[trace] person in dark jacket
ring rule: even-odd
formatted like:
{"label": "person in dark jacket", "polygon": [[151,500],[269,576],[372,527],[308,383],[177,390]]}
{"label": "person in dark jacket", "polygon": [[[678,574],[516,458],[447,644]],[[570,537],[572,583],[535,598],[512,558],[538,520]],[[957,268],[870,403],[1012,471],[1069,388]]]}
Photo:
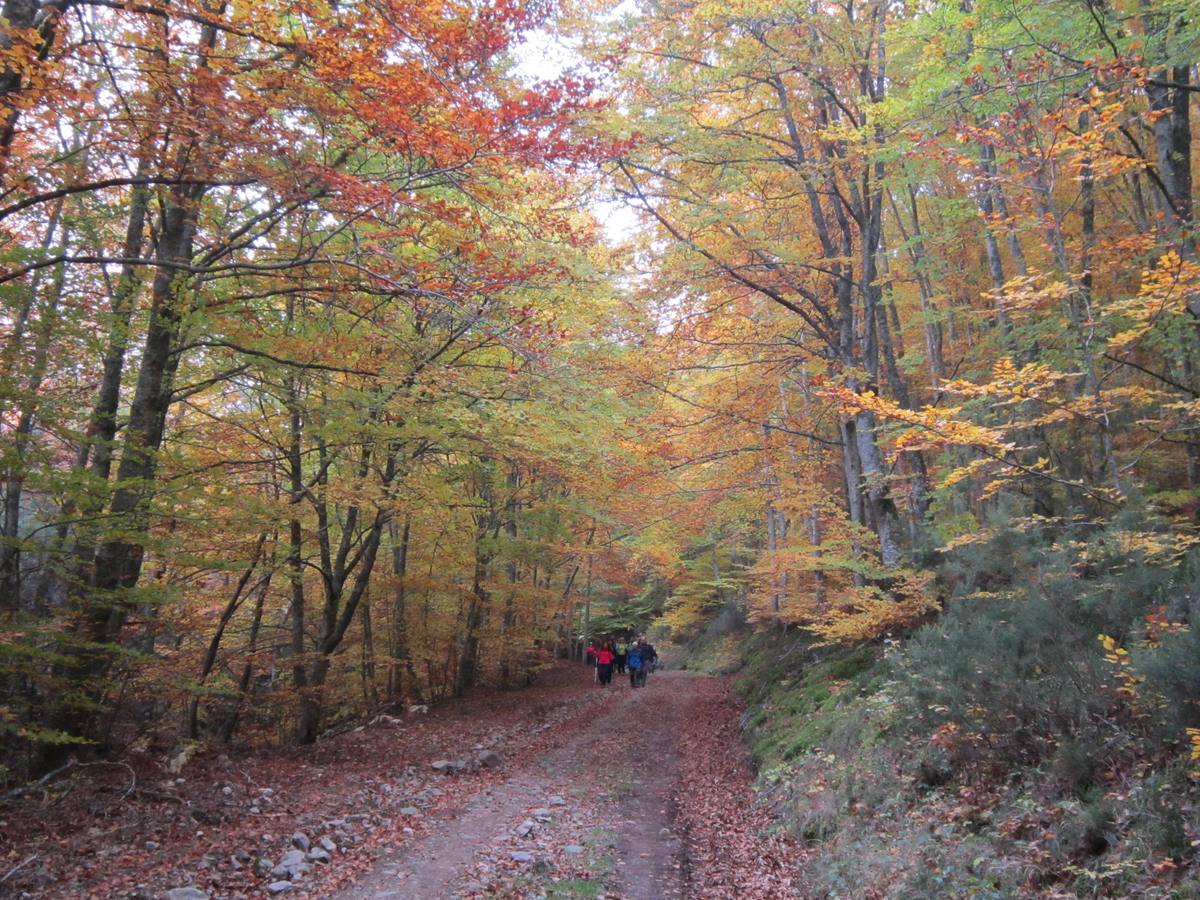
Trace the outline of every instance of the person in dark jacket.
{"label": "person in dark jacket", "polygon": [[629,673],[631,688],[636,688],[640,686],[641,682],[641,671],[642,667],[641,648],[639,642],[635,641],[628,647],[626,665]]}
{"label": "person in dark jacket", "polygon": [[654,671],[658,665],[658,657],[655,647],[647,641],[644,637],[641,641],[643,663],[647,674]]}

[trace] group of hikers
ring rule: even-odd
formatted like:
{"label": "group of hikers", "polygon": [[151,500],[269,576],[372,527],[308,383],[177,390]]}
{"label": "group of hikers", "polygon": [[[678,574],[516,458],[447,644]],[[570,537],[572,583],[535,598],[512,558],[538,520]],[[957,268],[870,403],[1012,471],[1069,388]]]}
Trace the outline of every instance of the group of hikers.
{"label": "group of hikers", "polygon": [[657,666],[658,656],[654,647],[643,636],[629,641],[623,638],[589,643],[585,650],[587,664],[594,667],[596,681],[603,687],[611,683],[614,673],[623,675],[628,671],[632,688],[644,686],[648,675]]}

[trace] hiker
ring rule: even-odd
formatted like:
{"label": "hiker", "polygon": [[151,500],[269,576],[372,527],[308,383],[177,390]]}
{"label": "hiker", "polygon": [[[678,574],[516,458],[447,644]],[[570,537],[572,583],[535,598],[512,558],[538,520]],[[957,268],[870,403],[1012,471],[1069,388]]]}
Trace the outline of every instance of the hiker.
{"label": "hiker", "polygon": [[615,644],[615,659],[614,661],[616,674],[621,675],[625,674],[627,657],[629,646],[626,640],[622,638]]}
{"label": "hiker", "polygon": [[648,674],[656,670],[658,663],[658,656],[656,651],[652,644],[646,639],[642,637],[641,642],[642,649],[641,654],[643,666],[642,682],[644,683]]}
{"label": "hiker", "polygon": [[644,683],[643,672],[643,662],[640,642],[635,641],[628,649],[626,663],[630,677],[631,688],[635,689]]}
{"label": "hiker", "polygon": [[606,686],[610,683],[612,678],[613,662],[615,654],[612,648],[611,642],[605,641],[600,648],[596,651],[597,669],[597,674],[598,680],[601,686]]}
{"label": "hiker", "polygon": [[593,641],[589,641],[586,647],[585,654],[585,661],[588,666],[594,666],[595,664],[596,647]]}

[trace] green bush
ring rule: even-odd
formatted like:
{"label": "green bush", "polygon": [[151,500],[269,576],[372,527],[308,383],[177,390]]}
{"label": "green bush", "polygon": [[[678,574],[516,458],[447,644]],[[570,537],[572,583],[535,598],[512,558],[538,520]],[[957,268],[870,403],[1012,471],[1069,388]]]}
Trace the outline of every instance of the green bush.
{"label": "green bush", "polygon": [[1200,727],[1200,622],[1194,622],[1185,632],[1165,635],[1157,647],[1134,650],[1135,670],[1145,679],[1145,690],[1161,701],[1157,718],[1160,736],[1168,742],[1180,739],[1187,727]]}
{"label": "green bush", "polygon": [[[898,700],[903,704],[913,731],[927,733],[949,725],[955,764],[988,763],[1006,768],[1052,760],[1052,769],[1065,790],[1078,792],[1090,786],[1097,771],[1125,749],[1131,735],[1113,727],[1120,703],[1114,669],[1097,637],[1111,634],[1121,646],[1136,647],[1144,632],[1147,614],[1192,591],[1194,561],[1149,560],[1141,547],[1148,543],[1129,536],[1166,534],[1166,526],[1136,509],[1115,520],[1107,529],[1069,528],[1053,533],[999,526],[991,539],[954,552],[948,570],[957,574],[958,599],[951,602],[945,615],[913,636],[896,667]],[[1148,688],[1163,700],[1153,714],[1165,733],[1181,737],[1184,726],[1200,721],[1200,634],[1193,630],[1167,636],[1158,649],[1135,654]],[[970,595],[970,591],[984,589],[987,596]]]}

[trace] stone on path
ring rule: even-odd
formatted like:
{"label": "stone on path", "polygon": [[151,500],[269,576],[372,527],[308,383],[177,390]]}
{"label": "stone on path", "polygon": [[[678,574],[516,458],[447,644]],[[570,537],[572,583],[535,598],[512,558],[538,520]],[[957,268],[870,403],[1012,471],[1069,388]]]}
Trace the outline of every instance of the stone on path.
{"label": "stone on path", "polygon": [[271,874],[293,880],[303,877],[311,871],[311,867],[306,860],[306,853],[296,849],[286,852],[278,864],[271,870]]}
{"label": "stone on path", "polygon": [[311,847],[311,842],[308,836],[302,832],[297,832],[292,835],[291,841],[292,845],[302,851],[307,852]]}
{"label": "stone on path", "polygon": [[526,820],[514,829],[515,834],[520,837],[527,837],[536,827],[535,823],[531,820]]}
{"label": "stone on path", "polygon": [[270,883],[267,889],[269,894],[276,895],[290,891],[294,886],[292,882],[285,880]]}
{"label": "stone on path", "polygon": [[476,758],[478,765],[490,768],[498,767],[502,762],[502,758],[498,752],[489,749],[481,751]]}
{"label": "stone on path", "polygon": [[165,900],[209,900],[209,893],[191,886],[172,889],[166,892],[165,896]]}

